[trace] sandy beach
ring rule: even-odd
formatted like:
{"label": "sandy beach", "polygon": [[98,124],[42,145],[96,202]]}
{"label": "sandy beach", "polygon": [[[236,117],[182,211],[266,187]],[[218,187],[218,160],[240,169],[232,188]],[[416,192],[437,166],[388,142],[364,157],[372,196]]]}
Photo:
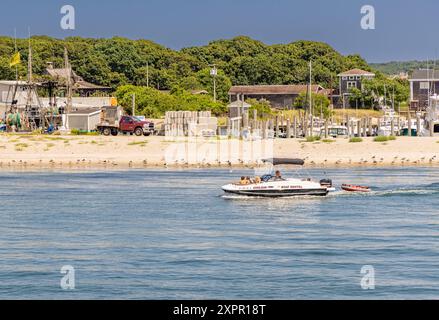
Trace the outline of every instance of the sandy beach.
{"label": "sandy beach", "polygon": [[261,159],[276,157],[301,158],[306,160],[306,165],[312,167],[367,166],[439,166],[439,138],[398,137],[396,141],[374,142],[372,138],[364,138],[363,142],[351,143],[346,138],[328,141],[307,142],[297,139],[286,139],[250,141],[207,139],[182,139],[170,140],[163,137],[146,137],[124,136],[113,137],[95,136],[49,136],[0,134],[0,170],[18,169],[71,168],[101,168],[108,169],[131,168],[196,167],[251,167],[261,164]]}

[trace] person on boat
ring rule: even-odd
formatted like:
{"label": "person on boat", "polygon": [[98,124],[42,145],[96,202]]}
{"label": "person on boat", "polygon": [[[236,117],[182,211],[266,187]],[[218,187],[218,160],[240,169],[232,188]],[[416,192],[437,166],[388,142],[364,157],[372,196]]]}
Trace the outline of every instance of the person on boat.
{"label": "person on boat", "polygon": [[255,178],[255,184],[260,184],[261,182],[261,177],[257,176]]}
{"label": "person on boat", "polygon": [[246,185],[247,184],[246,177],[242,176],[240,182],[241,185]]}
{"label": "person on boat", "polygon": [[281,172],[279,170],[275,172],[275,177],[274,177],[276,181],[278,181],[283,180]]}

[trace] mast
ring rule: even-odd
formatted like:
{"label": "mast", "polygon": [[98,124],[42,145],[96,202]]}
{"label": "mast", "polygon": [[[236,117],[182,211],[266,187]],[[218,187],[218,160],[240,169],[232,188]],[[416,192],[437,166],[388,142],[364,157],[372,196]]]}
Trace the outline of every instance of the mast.
{"label": "mast", "polygon": [[310,59],[309,66],[309,112],[311,116],[313,115],[312,108],[312,62]]}
{"label": "mast", "polygon": [[72,73],[71,66],[69,62],[67,48],[65,48],[64,53],[65,67],[67,74],[67,81],[66,85],[67,93],[67,101],[65,113],[68,114],[71,112],[72,104]]}

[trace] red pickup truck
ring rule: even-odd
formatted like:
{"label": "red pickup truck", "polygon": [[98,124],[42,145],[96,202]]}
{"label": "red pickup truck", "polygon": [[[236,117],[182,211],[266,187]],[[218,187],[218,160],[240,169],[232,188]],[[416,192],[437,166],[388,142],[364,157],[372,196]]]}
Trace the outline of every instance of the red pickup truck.
{"label": "red pickup truck", "polygon": [[112,124],[108,122],[102,123],[97,126],[97,130],[102,134],[107,136],[111,135],[115,136],[119,133],[125,133],[134,134],[137,136],[143,136],[141,135],[148,136],[154,134],[155,130],[155,126],[153,122],[145,121],[133,116],[122,116],[118,124]]}

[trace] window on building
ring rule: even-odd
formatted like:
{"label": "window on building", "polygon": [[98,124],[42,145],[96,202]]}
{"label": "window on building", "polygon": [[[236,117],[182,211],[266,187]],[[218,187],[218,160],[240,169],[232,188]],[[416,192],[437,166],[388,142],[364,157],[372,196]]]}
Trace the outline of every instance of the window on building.
{"label": "window on building", "polygon": [[348,82],[347,83],[347,88],[349,89],[357,87],[357,82],[355,81],[350,81]]}
{"label": "window on building", "polygon": [[350,80],[354,80],[356,78],[354,76],[350,76],[349,79]]}
{"label": "window on building", "polygon": [[429,82],[420,82],[420,89],[423,90],[429,90]]}

